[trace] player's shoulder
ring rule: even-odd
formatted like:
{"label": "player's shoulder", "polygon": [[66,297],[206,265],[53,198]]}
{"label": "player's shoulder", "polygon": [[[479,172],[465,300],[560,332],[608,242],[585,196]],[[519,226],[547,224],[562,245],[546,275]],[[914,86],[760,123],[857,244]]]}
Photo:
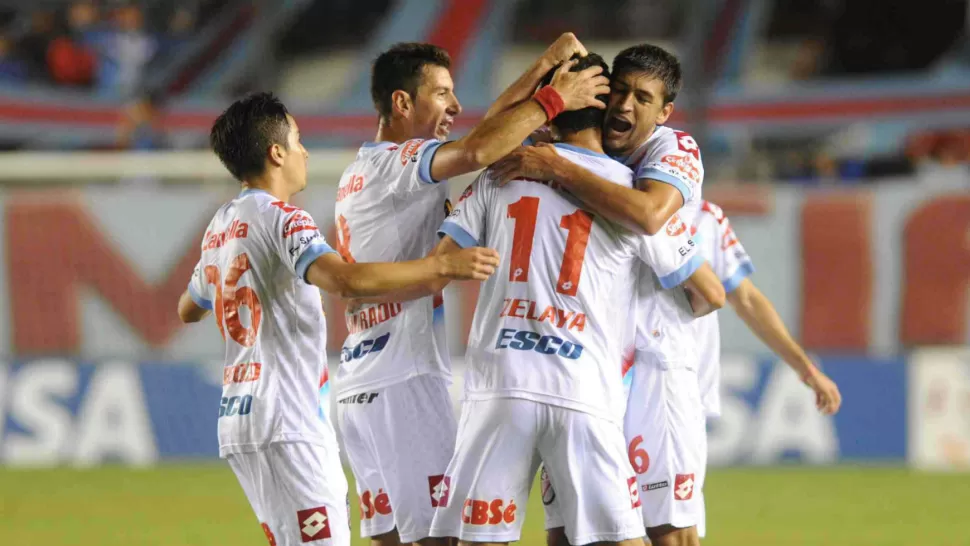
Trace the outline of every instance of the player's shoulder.
{"label": "player's shoulder", "polygon": [[619,161],[604,154],[570,145],[560,143],[555,145],[557,152],[567,159],[588,169],[612,182],[631,188],[633,184],[633,172],[630,168]]}
{"label": "player's shoulder", "polygon": [[727,219],[721,207],[707,200],[702,200],[700,208],[700,213],[698,216],[699,219],[706,218],[710,218],[714,220],[718,223],[724,223]]}
{"label": "player's shoulder", "polygon": [[666,126],[657,126],[647,142],[644,159],[654,161],[671,155],[685,158],[694,162],[699,166],[701,162],[701,154],[699,145],[691,135],[684,131]]}
{"label": "player's shoulder", "polygon": [[368,163],[378,167],[405,167],[410,163],[417,163],[419,159],[419,152],[426,143],[437,143],[438,141],[433,139],[429,140],[414,137],[399,144],[391,142],[365,142],[358,151],[357,161]]}
{"label": "player's shoulder", "polygon": [[317,229],[314,221],[310,214],[301,208],[279,199],[265,192],[249,196],[252,211],[258,219],[259,228],[272,232],[278,232],[277,235],[285,238],[296,232],[309,229]]}

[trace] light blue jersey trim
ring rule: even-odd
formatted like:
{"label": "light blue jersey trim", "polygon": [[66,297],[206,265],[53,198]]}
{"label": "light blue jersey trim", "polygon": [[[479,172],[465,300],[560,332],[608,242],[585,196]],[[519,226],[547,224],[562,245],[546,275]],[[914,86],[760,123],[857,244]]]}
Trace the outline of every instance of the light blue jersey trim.
{"label": "light blue jersey trim", "polygon": [[591,150],[583,148],[573,145],[565,143],[555,143],[554,146],[558,148],[585,155],[600,158],[607,159],[611,159],[608,155]]}
{"label": "light blue jersey trim", "polygon": [[437,142],[428,145],[422,155],[418,167],[418,176],[421,181],[428,184],[436,184],[437,182],[431,177],[431,164],[434,156],[437,150],[444,142]]}
{"label": "light blue jersey trim", "polygon": [[295,264],[295,269],[297,276],[305,282],[307,282],[305,277],[310,265],[320,256],[329,253],[335,253],[335,250],[325,243],[321,242],[314,244],[304,251]]}
{"label": "light blue jersey trim", "polygon": [[646,178],[669,184],[673,186],[681,192],[685,203],[687,202],[690,196],[691,192],[690,188],[680,179],[675,176],[665,173],[654,168],[644,168],[637,172],[637,180]]}
{"label": "light blue jersey trim", "polygon": [[458,245],[464,248],[474,247],[479,245],[477,239],[456,223],[446,220],[441,226],[438,231],[439,236],[447,235],[456,241]]}
{"label": "light blue jersey trim", "polygon": [[663,277],[659,277],[659,282],[664,289],[668,289],[680,285],[698,269],[705,263],[704,259],[698,252],[686,263],[677,270]]}
{"label": "light blue jersey trim", "polygon": [[249,188],[242,191],[236,198],[239,198],[254,194],[261,193],[270,194],[266,190],[253,188]]}
{"label": "light blue jersey trim", "polygon": [[188,288],[189,294],[193,301],[198,307],[211,311],[213,310],[213,306],[211,301],[205,298],[201,295],[197,293],[193,287],[192,283],[189,283]]}
{"label": "light blue jersey trim", "polygon": [[753,274],[755,270],[753,264],[749,261],[742,263],[731,277],[723,281],[721,281],[726,293],[733,292],[740,284],[743,280]]}

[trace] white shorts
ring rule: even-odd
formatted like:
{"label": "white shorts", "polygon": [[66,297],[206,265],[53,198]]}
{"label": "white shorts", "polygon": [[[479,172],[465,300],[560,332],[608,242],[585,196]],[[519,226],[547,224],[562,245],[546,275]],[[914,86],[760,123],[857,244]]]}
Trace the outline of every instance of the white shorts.
{"label": "white shorts", "polygon": [[280,546],[293,546],[306,543],[318,543],[322,546],[350,546],[350,527],[347,485],[336,444],[326,447],[302,442],[288,443],[272,443],[264,450],[228,455],[227,460],[238,479],[271,545]]}
{"label": "white shorts", "polygon": [[697,526],[699,534],[703,532],[705,515],[703,492],[703,481],[706,473],[707,451],[705,410],[701,399],[696,371],[684,368],[665,368],[638,352],[624,424],[629,460],[637,474],[642,501],[644,525],[649,528],[668,524],[678,528]]}
{"label": "white shorts", "polygon": [[428,537],[438,496],[448,494],[442,487],[443,476],[454,449],[457,425],[446,381],[434,375],[422,375],[384,388],[338,399],[338,425],[355,479],[361,512],[360,537],[373,537],[397,529],[402,543],[410,543]]}
{"label": "white shorts", "polygon": [[637,511],[640,502],[633,472],[626,457],[622,432],[619,425],[585,413],[523,399],[499,398],[464,402],[455,455],[444,478],[450,482],[451,494],[447,503],[440,503],[434,518],[432,537],[454,537],[475,542],[505,542],[519,540],[531,487],[541,457],[556,488],[558,502],[566,521],[565,532],[572,544],[622,540],[642,537],[645,533]]}

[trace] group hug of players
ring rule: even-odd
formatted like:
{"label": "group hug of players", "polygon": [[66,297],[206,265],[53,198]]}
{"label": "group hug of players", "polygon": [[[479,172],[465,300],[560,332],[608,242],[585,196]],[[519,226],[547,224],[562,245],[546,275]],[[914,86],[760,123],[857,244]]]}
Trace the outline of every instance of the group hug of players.
{"label": "group hug of players", "polygon": [[[244,190],[215,213],[202,242],[202,255],[178,309],[183,322],[198,322],[212,311],[225,342],[225,369],[218,425],[220,455],[229,461],[271,545],[350,542],[347,487],[325,393],[337,398],[336,422],[357,484],[362,536],[381,546],[401,544],[502,543],[519,540],[531,484],[539,469],[550,544],[696,544],[705,531],[706,418],[718,414],[719,340],[715,311],[727,298],[756,334],[783,358],[815,393],[820,411],[833,414],[841,403],[838,390],[794,342],[769,302],[748,279],[754,267],[719,207],[700,198],[704,173],[698,144],[687,134],[665,126],[682,82],[678,59],[657,46],[638,45],[618,53],[611,68],[570,34],[564,34],[494,102],[482,121],[459,140],[446,140],[460,110],[444,50],[429,44],[397,44],[381,54],[373,64],[371,92],[380,119],[375,141],[364,143],[338,183],[335,214],[337,241],[330,247],[310,215],[288,201],[307,184],[307,159],[296,121],[273,95],[259,92],[233,103],[213,124],[210,145]],[[441,291],[454,278],[482,281],[467,349],[462,416],[456,421],[449,394],[450,368]],[[326,328],[319,289],[351,299],[346,318],[349,332],[339,366],[327,371]],[[486,168],[451,207],[446,179]]]}

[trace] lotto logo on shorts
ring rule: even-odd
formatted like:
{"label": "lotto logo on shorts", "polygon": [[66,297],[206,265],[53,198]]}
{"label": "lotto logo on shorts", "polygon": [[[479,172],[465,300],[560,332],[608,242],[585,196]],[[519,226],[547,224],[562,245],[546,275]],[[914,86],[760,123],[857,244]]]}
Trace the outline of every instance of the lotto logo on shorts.
{"label": "lotto logo on shorts", "polygon": [[694,473],[690,474],[677,474],[675,478],[674,495],[676,500],[691,500],[694,488]]}
{"label": "lotto logo on shorts", "polygon": [[502,499],[495,499],[490,502],[481,500],[466,499],[463,505],[462,512],[462,520],[464,524],[479,525],[497,525],[503,523],[510,524],[515,521],[517,507],[512,499],[506,508]]}
{"label": "lotto logo on shorts", "polygon": [[451,489],[449,476],[439,475],[428,477],[430,492],[431,503],[432,507],[447,507],[449,502]]}
{"label": "lotto logo on shorts", "polygon": [[302,542],[304,543],[331,538],[331,532],[330,523],[326,507],[319,507],[298,511],[297,514],[298,525],[300,526]]}
{"label": "lotto logo on shorts", "polygon": [[641,507],[641,502],[639,494],[639,490],[637,481],[636,477],[631,477],[627,479],[629,493],[630,495],[632,508],[636,509]]}

